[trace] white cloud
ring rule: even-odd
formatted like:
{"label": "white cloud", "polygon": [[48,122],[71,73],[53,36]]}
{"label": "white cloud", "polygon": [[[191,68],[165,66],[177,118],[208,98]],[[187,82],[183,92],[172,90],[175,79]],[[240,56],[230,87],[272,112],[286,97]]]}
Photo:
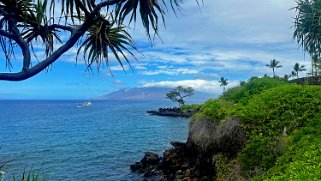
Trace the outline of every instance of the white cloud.
{"label": "white cloud", "polygon": [[147,70],[147,68],[142,64],[137,64],[133,65],[134,70]]}
{"label": "white cloud", "polygon": [[[233,74],[240,74],[249,73],[249,77],[255,75],[259,76],[271,72],[265,66],[270,60],[274,58],[280,61],[284,68],[278,70],[279,75],[288,73],[292,68],[293,64],[304,59],[301,49],[297,48],[296,42],[292,40],[293,28],[293,18],[295,15],[295,10],[289,10],[295,6],[295,1],[291,0],[268,0],[264,1],[250,0],[238,1],[240,0],[204,0],[204,5],[199,12],[195,1],[185,1],[183,5],[183,14],[176,18],[171,18],[171,12],[166,19],[166,30],[161,28],[160,33],[163,43],[157,40],[152,49],[148,48],[140,50],[144,55],[140,61],[147,63],[162,63],[157,68],[161,72],[163,68],[173,65],[189,66],[193,66],[193,70],[200,72],[207,69],[216,70],[215,74],[220,74],[226,72]],[[132,36],[139,42],[146,42],[146,37],[139,22],[138,22]]]}
{"label": "white cloud", "polygon": [[184,68],[179,68],[175,69],[173,68],[171,69],[163,69],[152,71],[145,71],[139,72],[143,75],[157,75],[161,74],[174,75],[193,74],[195,74],[199,72],[196,70]]}
{"label": "white cloud", "polygon": [[129,69],[129,66],[125,65],[121,66],[122,65],[114,65],[112,66],[111,66],[108,68],[112,71],[125,71]]}
{"label": "white cloud", "polygon": [[[172,88],[178,86],[191,87],[194,89],[198,91],[210,93],[218,95],[222,93],[222,89],[219,82],[215,80],[210,81],[208,80],[197,79],[193,80],[188,80],[170,81],[166,81],[152,82],[146,83],[142,86],[145,87],[168,87]],[[229,80],[228,88],[231,87],[235,86],[239,84],[239,81],[235,80]]]}

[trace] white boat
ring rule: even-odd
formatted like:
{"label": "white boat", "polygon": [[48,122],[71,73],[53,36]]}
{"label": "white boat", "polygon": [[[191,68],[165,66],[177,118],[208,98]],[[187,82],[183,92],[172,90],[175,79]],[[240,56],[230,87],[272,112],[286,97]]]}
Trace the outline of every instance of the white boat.
{"label": "white boat", "polygon": [[92,104],[89,100],[88,102],[85,102],[81,105],[76,106],[79,107],[79,108],[92,106]]}
{"label": "white boat", "polygon": [[89,102],[84,102],[83,106],[91,106],[92,104],[92,103],[88,101]]}

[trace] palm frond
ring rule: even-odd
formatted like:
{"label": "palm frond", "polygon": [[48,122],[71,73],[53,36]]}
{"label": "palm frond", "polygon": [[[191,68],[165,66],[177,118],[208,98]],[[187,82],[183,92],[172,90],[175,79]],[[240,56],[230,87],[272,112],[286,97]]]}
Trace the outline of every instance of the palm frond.
{"label": "palm frond", "polygon": [[160,4],[158,0],[120,0],[120,2],[116,5],[115,14],[117,18],[120,23],[123,23],[125,19],[129,14],[130,16],[129,23],[132,22],[136,22],[137,16],[137,12],[139,9],[140,17],[140,18],[144,27],[149,38],[151,38],[150,28],[151,29],[157,34],[158,34],[159,18],[160,17],[164,23],[164,18],[165,12],[163,6],[163,4],[165,4],[164,0],[162,0],[162,4],[161,2]]}
{"label": "palm frond", "polygon": [[[75,19],[79,20],[81,16],[86,15],[92,11],[95,6],[95,0],[61,0],[61,14],[64,14],[67,22],[68,19],[71,19],[74,23]],[[50,7],[51,13],[52,11],[54,15],[54,10],[56,6],[56,2],[55,0],[51,0],[50,5]]]}
{"label": "palm frond", "polygon": [[77,62],[78,60],[78,56],[82,50],[83,52],[83,57],[87,65],[87,70],[91,70],[92,65],[96,64],[98,70],[103,62],[109,67],[110,58],[110,53],[115,59],[124,69],[124,65],[122,61],[123,57],[129,66],[130,64],[129,59],[127,54],[128,54],[135,58],[134,54],[130,51],[137,49],[131,37],[126,30],[124,26],[114,26],[114,23],[110,24],[110,21],[106,20],[104,17],[100,17],[95,24],[92,25],[88,31],[86,38],[80,46],[77,53]]}
{"label": "palm frond", "polygon": [[52,54],[54,47],[54,41],[57,40],[58,42],[62,42],[59,35],[57,34],[60,32],[52,28],[49,28],[50,23],[50,19],[46,15],[47,5],[47,1],[46,0],[42,2],[40,1],[39,0],[35,6],[34,10],[30,15],[33,19],[32,24],[26,24],[21,26],[26,27],[22,32],[21,34],[26,41],[31,43],[32,45],[32,40],[36,40],[37,42],[40,38],[40,41],[44,43],[46,57],[50,56]]}
{"label": "palm frond", "polygon": [[297,14],[295,18],[294,25],[294,30],[293,37],[302,48],[310,54],[316,54],[320,55],[321,51],[321,18],[320,20],[321,14],[321,1],[319,0],[299,0],[298,2],[297,0],[297,5],[294,9],[296,10]]}

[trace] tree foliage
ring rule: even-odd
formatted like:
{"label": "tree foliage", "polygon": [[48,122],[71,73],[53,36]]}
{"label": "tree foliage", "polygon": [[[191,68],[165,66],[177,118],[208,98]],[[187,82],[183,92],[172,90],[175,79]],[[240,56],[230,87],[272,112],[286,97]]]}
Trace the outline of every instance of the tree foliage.
{"label": "tree foliage", "polygon": [[[259,78],[253,77],[247,82],[234,88],[228,90],[218,99],[209,100],[203,104],[199,112],[193,116],[191,127],[193,136],[198,148],[206,148],[210,147],[211,140],[215,140],[216,134],[215,130],[225,124],[230,119],[238,121],[243,131],[245,132],[247,141],[240,151],[237,151],[236,162],[234,157],[229,158],[225,163],[235,163],[235,167],[228,167],[229,172],[235,172],[241,170],[242,175],[251,180],[310,180],[316,178],[320,178],[320,150],[318,146],[320,143],[320,130],[321,106],[320,102],[321,98],[321,91],[319,86],[306,85],[304,86],[286,83],[284,79],[278,78]],[[225,145],[233,143],[239,134],[235,134],[232,139],[222,142]],[[212,153],[216,155],[217,147]],[[224,151],[222,154],[228,153],[228,151]],[[223,135],[221,130],[219,135]],[[216,160],[216,164],[220,160]]]}
{"label": "tree foliage", "polygon": [[296,10],[297,14],[295,18],[294,25],[294,31],[295,29],[293,36],[296,40],[299,45],[306,51],[311,55],[320,55],[321,51],[321,25],[320,21],[321,13],[321,0],[298,0],[297,5],[294,9]]}
{"label": "tree foliage", "polygon": [[252,77],[252,78],[247,81],[247,82],[240,85],[227,90],[228,91],[224,92],[220,99],[224,99],[224,100],[233,102],[234,103],[241,103],[246,104],[254,95],[259,94],[264,91],[271,88],[282,85],[286,84],[285,83],[284,79],[276,78],[271,78],[267,77],[263,78]]}
{"label": "tree foliage", "polygon": [[253,179],[256,180],[262,180],[266,181],[271,180],[314,180],[317,178],[321,178],[321,171],[320,167],[321,159],[321,147],[319,146],[321,142],[320,133],[321,135],[321,122],[320,117],[316,119],[311,119],[303,129],[297,131],[287,139],[289,143],[288,149],[286,151],[282,156],[277,159],[275,166],[270,169],[267,174],[260,177]]}
{"label": "tree foliage", "polygon": [[294,71],[296,76],[297,76],[298,79],[299,77],[299,72],[303,71],[307,71],[306,70],[304,65],[300,65],[299,63],[295,63],[295,65],[293,67],[293,71]]}
{"label": "tree foliage", "polygon": [[[80,45],[76,56],[83,54],[87,67],[86,71],[96,64],[97,68],[106,63],[107,68],[111,60],[116,60],[122,67],[124,62],[129,64],[129,56],[135,57],[133,51],[135,51],[136,47],[131,36],[128,32],[128,23],[134,23],[140,19],[149,39],[154,35],[158,35],[159,22],[164,22],[166,11],[171,10],[176,11],[181,9],[180,5],[181,1],[175,0],[103,0],[99,1],[85,0],[64,0],[60,1],[50,0],[0,0],[0,44],[5,56],[6,65],[9,70],[13,68],[11,62],[17,52],[20,49],[22,53],[22,68],[20,72],[0,73],[0,80],[18,81],[27,79],[46,69],[62,55],[72,48],[78,42]],[[38,59],[33,48],[42,44],[45,50],[45,58],[42,60],[31,60],[34,58]]]}
{"label": "tree foliage", "polygon": [[230,111],[233,106],[234,105],[230,102],[220,99],[209,99],[204,103],[198,112],[198,113],[193,116],[192,121],[193,122],[196,120],[203,119],[218,123],[226,118],[230,115]]}
{"label": "tree foliage", "polygon": [[280,64],[280,62],[275,59],[271,59],[273,60],[270,60],[270,64],[265,65],[270,68],[272,68],[273,72],[273,77],[277,76],[275,74],[275,70],[276,68],[280,68],[283,66],[278,64]]}
{"label": "tree foliage", "polygon": [[219,79],[220,85],[220,87],[223,87],[223,92],[225,92],[225,88],[228,84],[228,79],[226,79],[223,77],[221,77],[220,81]]}
{"label": "tree foliage", "polygon": [[185,99],[185,97],[189,97],[193,95],[194,93],[194,91],[192,87],[186,87],[186,88],[181,86],[177,86],[177,87],[173,89],[169,92],[166,94],[166,98],[179,103],[179,106],[184,105],[185,105],[184,97]]}

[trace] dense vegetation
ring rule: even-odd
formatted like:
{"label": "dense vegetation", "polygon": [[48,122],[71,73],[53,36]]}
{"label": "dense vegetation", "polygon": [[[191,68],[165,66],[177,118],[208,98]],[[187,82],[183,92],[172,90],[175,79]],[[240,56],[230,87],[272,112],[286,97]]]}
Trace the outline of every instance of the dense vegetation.
{"label": "dense vegetation", "polygon": [[252,98],[253,95],[261,93],[263,91],[273,87],[286,84],[286,80],[279,78],[274,78],[272,79],[268,77],[262,78],[252,77],[247,83],[243,83],[240,85],[230,89],[223,93],[223,95],[219,98],[221,99],[232,102],[237,103],[247,103],[250,98]]}
{"label": "dense vegetation", "polygon": [[[283,79],[275,78],[251,78],[248,82],[228,90],[219,99],[211,99],[204,103],[200,110],[192,119],[191,130],[194,123],[198,124],[199,120],[216,123],[218,128],[227,123],[232,119],[237,120],[239,124],[246,136],[246,143],[235,154],[231,156],[230,152],[236,150],[212,151],[214,157],[218,180],[227,180],[232,179],[236,174],[238,178],[260,180],[316,180],[321,179],[321,150],[319,146],[321,144],[321,140],[319,136],[321,132],[321,91],[320,86],[288,84]],[[210,142],[217,139],[217,134],[211,134],[212,139],[205,138]],[[238,135],[233,135],[234,139],[225,142],[235,142],[239,141]],[[220,133],[225,135],[226,130],[221,130]],[[202,140],[198,134],[198,140]],[[215,133],[212,131],[205,133]],[[209,146],[208,149],[214,149]]]}

